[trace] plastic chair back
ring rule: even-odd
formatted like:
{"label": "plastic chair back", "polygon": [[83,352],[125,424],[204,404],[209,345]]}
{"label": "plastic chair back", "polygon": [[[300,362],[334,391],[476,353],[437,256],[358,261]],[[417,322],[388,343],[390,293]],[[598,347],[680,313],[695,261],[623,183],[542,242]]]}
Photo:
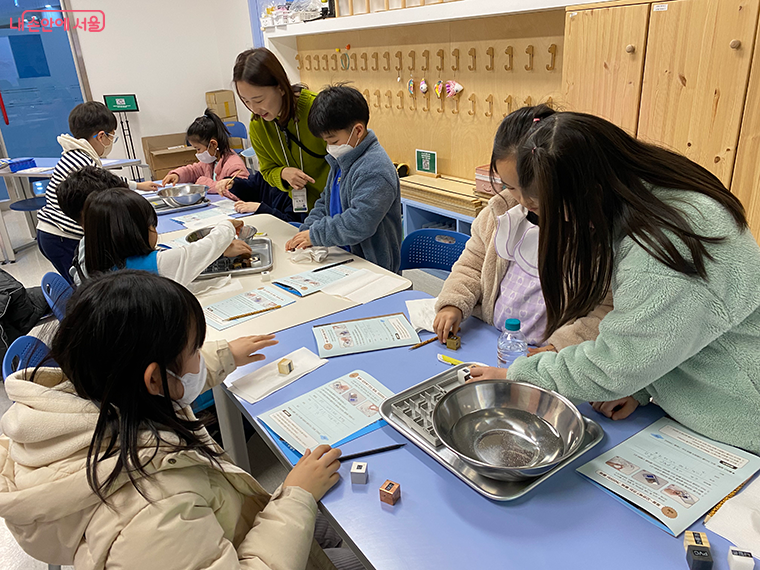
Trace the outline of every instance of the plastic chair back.
{"label": "plastic chair back", "polygon": [[59,321],[63,320],[67,303],[74,291],[70,284],[61,276],[57,273],[53,272],[48,272],[43,277],[41,283],[43,294],[55,316]]}
{"label": "plastic chair back", "polygon": [[[49,356],[49,349],[42,341],[32,336],[21,336],[14,341],[7,350],[2,363],[2,371],[4,381],[11,374],[20,369],[31,368],[35,367],[44,361]],[[51,359],[49,362],[52,367],[56,365]]]}
{"label": "plastic chair back", "polygon": [[248,136],[246,127],[242,122],[236,121],[231,121],[224,123],[231,137],[243,139],[244,143],[248,140]]}
{"label": "plastic chair back", "polygon": [[404,239],[401,249],[401,270],[418,268],[437,269],[449,271],[461,254],[469,237],[465,234],[453,231],[440,229],[423,229],[412,232]]}

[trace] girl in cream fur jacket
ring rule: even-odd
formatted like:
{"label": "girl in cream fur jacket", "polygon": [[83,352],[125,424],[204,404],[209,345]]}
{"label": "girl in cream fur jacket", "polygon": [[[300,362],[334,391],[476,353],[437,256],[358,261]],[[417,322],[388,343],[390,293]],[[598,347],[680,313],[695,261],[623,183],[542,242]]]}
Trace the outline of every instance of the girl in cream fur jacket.
{"label": "girl in cream fur jacket", "polygon": [[171,280],[142,272],[123,270],[91,280],[75,292],[51,346],[51,356],[61,368],[41,368],[16,372],[6,380],[7,395],[15,402],[3,418],[0,442],[0,515],[24,550],[38,560],[88,570],[138,568],[142,570],[195,569],[333,569],[333,564],[313,540],[318,499],[338,480],[338,451],[322,446],[302,459],[271,497],[248,473],[232,464],[193,415],[189,405],[203,390],[219,384],[236,366],[264,358],[254,352],[277,343],[271,335],[203,344],[206,326],[200,305],[190,292]]}

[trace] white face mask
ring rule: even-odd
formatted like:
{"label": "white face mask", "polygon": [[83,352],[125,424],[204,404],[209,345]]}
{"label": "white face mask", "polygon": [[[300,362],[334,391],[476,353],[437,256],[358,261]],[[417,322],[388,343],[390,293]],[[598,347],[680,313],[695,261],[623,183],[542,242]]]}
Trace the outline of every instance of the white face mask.
{"label": "white face mask", "polygon": [[349,137],[347,142],[345,144],[337,145],[326,145],[326,151],[337,160],[341,157],[345,155],[355,148],[349,144],[355,128],[356,128],[356,125],[352,130]]}
{"label": "white face mask", "polygon": [[103,158],[107,157],[113,149],[114,144],[116,140],[116,137],[111,138],[111,136],[112,135],[106,134],[107,139],[109,140],[109,144],[107,145],[103,145],[104,149],[101,154],[98,155],[102,158]]}
{"label": "white face mask", "polygon": [[200,162],[210,164],[216,161],[216,157],[209,152],[207,147],[207,150],[201,153],[196,153],[196,157]]}
{"label": "white face mask", "polygon": [[184,395],[179,399],[174,401],[175,407],[180,408],[190,405],[201,393],[206,383],[207,371],[205,361],[202,354],[200,356],[200,365],[199,372],[195,373],[187,373],[180,377],[170,371],[168,372],[180,380],[184,389]]}

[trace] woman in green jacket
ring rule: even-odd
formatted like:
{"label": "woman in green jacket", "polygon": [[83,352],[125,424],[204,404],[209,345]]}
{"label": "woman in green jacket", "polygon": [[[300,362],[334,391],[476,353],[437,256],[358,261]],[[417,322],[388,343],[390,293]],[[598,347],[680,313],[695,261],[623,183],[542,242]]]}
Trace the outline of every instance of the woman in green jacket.
{"label": "woman in green jacket", "polygon": [[478,367],[472,374],[477,379],[506,377],[551,389],[574,399],[611,403],[596,406],[609,415],[616,406],[627,406],[627,412],[653,398],[672,418],[709,437],[759,454],[760,450],[760,281],[760,249],[748,229],[743,206],[712,173],[681,155],[634,139],[618,127],[598,117],[576,113],[559,113],[536,122],[518,152],[517,169],[523,203],[537,208],[540,219],[539,272],[547,310],[547,335],[597,305],[611,289],[615,307],[601,321],[597,340],[516,360],[508,370]]}
{"label": "woman in green jacket", "polygon": [[259,161],[260,172],[267,183],[290,194],[294,201],[294,211],[304,211],[298,199],[304,195],[299,190],[305,189],[309,210],[325,188],[330,167],[326,160],[326,142],[310,132],[307,123],[307,118],[316,94],[299,85],[291,85],[284,69],[272,52],[265,48],[255,48],[243,52],[237,57],[233,70],[233,79],[239,96],[248,109],[253,113],[249,128],[250,141]]}

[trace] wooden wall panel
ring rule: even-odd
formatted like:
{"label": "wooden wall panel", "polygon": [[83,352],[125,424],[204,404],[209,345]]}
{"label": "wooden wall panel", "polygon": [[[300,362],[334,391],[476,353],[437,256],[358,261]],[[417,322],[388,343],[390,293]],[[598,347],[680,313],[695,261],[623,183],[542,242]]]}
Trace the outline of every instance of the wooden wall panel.
{"label": "wooden wall panel", "polygon": [[646,41],[649,5],[637,5],[568,12],[566,17],[565,38],[565,66],[563,72],[563,93],[561,104],[568,110],[591,113],[606,118],[635,136],[637,128],[641,90],[641,83],[647,49]]}
{"label": "wooden wall panel", "polygon": [[731,186],[731,190],[742,202],[747,212],[750,227],[756,239],[760,242],[760,26],[754,48],[753,66],[750,78],[737,152],[736,164]]}
{"label": "wooden wall panel", "polygon": [[[557,99],[560,90],[563,44],[564,12],[556,10],[540,13],[401,27],[389,29],[298,37],[298,51],[302,60],[301,79],[312,89],[317,91],[327,84],[346,81],[370,96],[370,125],[393,160],[413,164],[415,148],[438,151],[440,173],[471,179],[477,166],[488,163],[495,131],[508,108],[504,100],[511,96],[513,110],[525,105],[528,97],[533,104]],[[433,92],[435,82],[455,80],[465,87],[459,98],[459,114],[454,99],[439,100]],[[350,43],[351,70],[336,68],[332,57],[338,47],[343,53]],[[526,71],[528,46],[534,46],[533,71]],[[429,102],[419,91],[419,82],[424,77],[428,85]],[[509,58],[505,51],[510,45],[514,54],[512,71],[504,70]],[[319,56],[320,70],[309,68],[308,57]],[[553,71],[546,70],[552,59],[549,47],[557,45]],[[452,70],[454,49],[459,49],[459,70]],[[409,95],[406,85],[411,77],[415,81],[414,99]],[[493,70],[485,69],[491,63],[488,51],[491,46],[494,50]],[[444,53],[444,68],[439,71],[438,50]],[[428,70],[423,71],[425,49],[429,52]],[[402,70],[397,70],[397,51],[402,53]],[[378,71],[373,71],[373,53],[378,53]],[[493,100],[492,116],[487,116],[489,95]],[[472,60],[469,54],[475,48],[475,68],[471,71]],[[388,90],[392,95],[392,106],[386,107]],[[403,108],[399,109],[399,93],[403,91]],[[367,71],[362,70],[365,52],[367,56]],[[412,62],[410,52],[414,52],[414,70],[410,70]],[[381,93],[381,105],[377,106],[377,91]],[[329,69],[323,68],[326,55]],[[389,64],[385,71],[387,53]]]}
{"label": "wooden wall panel", "polygon": [[667,9],[651,11],[647,52],[642,92],[638,136],[642,139],[669,147],[683,154],[713,172],[726,186],[730,185],[748,80],[760,4],[760,0],[675,0],[661,5]]}

